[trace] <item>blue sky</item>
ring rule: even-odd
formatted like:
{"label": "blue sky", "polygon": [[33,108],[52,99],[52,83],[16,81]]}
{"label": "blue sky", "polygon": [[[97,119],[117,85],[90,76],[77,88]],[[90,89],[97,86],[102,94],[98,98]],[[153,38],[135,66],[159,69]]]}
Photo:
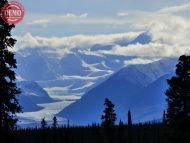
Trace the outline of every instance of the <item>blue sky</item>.
{"label": "blue sky", "polygon": [[77,0],[79,1],[73,0],[56,0],[52,1],[48,0],[40,0],[36,1],[23,1],[23,5],[24,4],[27,11],[31,13],[51,13],[49,14],[55,13],[59,13],[57,14],[63,13],[87,13],[95,15],[112,15],[119,11],[144,10],[142,11],[153,11],[158,10],[164,7],[171,6],[173,6],[181,4],[188,2],[188,0],[158,0],[154,1],[150,0],[140,0],[142,1],[136,0]]}
{"label": "blue sky", "polygon": [[[101,34],[110,34],[127,32],[132,31],[138,31],[139,29],[134,26],[137,23],[141,23],[143,17],[147,18],[151,14],[156,13],[162,9],[184,5],[189,2],[186,0],[157,0],[153,2],[150,0],[94,0],[57,0],[53,1],[47,0],[35,0],[33,1],[22,1],[25,8],[26,13],[24,21],[17,26],[14,32],[15,35],[25,35],[26,33],[30,33],[35,36],[41,36],[50,37],[54,36],[58,37],[75,35],[82,34],[88,35]],[[186,16],[188,14],[185,12],[180,15]],[[177,15],[172,13],[171,15]]]}

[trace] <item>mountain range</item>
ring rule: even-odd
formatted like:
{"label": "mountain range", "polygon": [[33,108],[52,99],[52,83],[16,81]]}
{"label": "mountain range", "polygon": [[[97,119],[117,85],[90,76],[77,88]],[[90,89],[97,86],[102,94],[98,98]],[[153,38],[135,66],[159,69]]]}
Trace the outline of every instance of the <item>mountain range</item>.
{"label": "mountain range", "polygon": [[103,112],[104,106],[103,106],[105,98],[108,98],[114,103],[117,116],[119,122],[120,119],[126,122],[128,109],[134,114],[133,118],[135,122],[143,121],[149,121],[159,119],[162,117],[162,113],[166,107],[166,103],[164,93],[167,88],[167,83],[166,79],[169,79],[173,75],[174,67],[175,69],[176,60],[172,58],[168,58],[156,62],[144,65],[132,65],[124,68],[119,71],[113,75],[105,81],[85,94],[81,99],[67,107],[57,115],[65,117],[73,123],[78,124],[89,124],[93,122],[96,123],[100,123],[100,119]]}
{"label": "mountain range", "polygon": [[[135,60],[139,58],[138,56],[127,56],[119,54],[99,54],[99,51],[111,50],[114,46],[119,45],[125,48],[130,45],[140,44],[145,45],[152,41],[150,34],[146,32],[144,32],[131,39],[123,38],[118,39],[111,43],[107,44],[95,44],[82,48],[79,46],[74,47],[66,54],[60,57],[54,53],[43,50],[49,47],[30,47],[18,50],[16,56],[18,65],[18,69],[16,71],[18,79],[18,86],[22,89],[22,94],[18,97],[26,116],[23,118],[31,119],[31,114],[34,116],[41,116],[40,118],[47,116],[48,120],[51,120],[49,115],[50,109],[45,107],[49,107],[53,108],[52,112],[59,117],[62,122],[65,119],[74,124],[89,124],[93,122],[100,122],[100,118],[103,110],[104,99],[109,98],[115,105],[118,120],[126,120],[126,114],[128,110],[131,110],[135,122],[152,120],[161,118],[163,110],[165,109],[166,105],[164,93],[167,88],[167,84],[166,79],[170,78],[175,70],[175,66],[177,62],[177,58],[171,58],[149,59],[145,57],[146,61],[145,63],[137,64],[129,64],[131,60]],[[54,110],[56,105],[60,107]],[[33,120],[39,123],[39,117],[38,120]],[[63,102],[62,107],[60,104]]]}

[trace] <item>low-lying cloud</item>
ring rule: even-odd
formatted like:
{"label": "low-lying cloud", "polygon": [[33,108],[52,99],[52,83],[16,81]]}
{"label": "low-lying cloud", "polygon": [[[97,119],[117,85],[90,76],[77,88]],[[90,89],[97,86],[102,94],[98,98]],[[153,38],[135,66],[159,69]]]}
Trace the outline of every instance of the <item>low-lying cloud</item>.
{"label": "low-lying cloud", "polygon": [[84,35],[79,35],[67,37],[61,37],[63,38],[57,37],[52,37],[50,38],[37,36],[33,36],[29,33],[28,33],[22,37],[17,37],[18,41],[16,48],[17,52],[18,51],[28,48],[40,48],[40,50],[44,49],[45,50],[51,52],[57,53],[59,56],[63,56],[66,53],[75,48],[77,48],[81,49],[81,50],[90,48],[91,46],[99,44],[100,45],[113,45],[118,41],[125,39],[127,41],[131,41],[138,36],[141,32],[132,32],[128,33],[117,34],[103,35],[90,35],[92,36]]}
{"label": "low-lying cloud", "polygon": [[[143,15],[145,16],[139,19],[133,26],[137,29],[139,29],[139,32],[122,33],[118,34],[98,35],[78,35],[66,37],[52,37],[50,38],[37,36],[33,36],[29,33],[21,37],[17,37],[18,41],[17,46],[17,51],[22,50],[28,48],[40,48],[42,51],[44,47],[47,53],[53,53],[61,57],[68,53],[72,52],[73,49],[77,48],[79,52],[91,55],[114,55],[133,56],[138,57],[144,61],[138,59],[138,58],[130,63],[137,63],[150,62],[150,59],[157,59],[165,57],[177,57],[183,54],[190,54],[190,39],[189,41],[190,33],[190,20],[184,17],[177,15],[173,15],[174,12],[180,12],[189,9],[189,3],[181,6],[165,8],[156,13]],[[118,45],[119,41],[131,42],[132,41],[145,30],[146,30],[152,41],[146,44],[135,43],[131,43],[128,45]],[[107,50],[101,49],[95,51],[91,51],[91,47],[95,45],[112,45],[112,48]],[[67,14],[64,18],[74,18],[78,17],[85,18],[89,15],[87,14],[78,15],[78,16],[71,14]],[[124,16],[129,15],[126,13],[118,13],[118,16]],[[34,23],[49,22],[44,20],[34,22]]]}

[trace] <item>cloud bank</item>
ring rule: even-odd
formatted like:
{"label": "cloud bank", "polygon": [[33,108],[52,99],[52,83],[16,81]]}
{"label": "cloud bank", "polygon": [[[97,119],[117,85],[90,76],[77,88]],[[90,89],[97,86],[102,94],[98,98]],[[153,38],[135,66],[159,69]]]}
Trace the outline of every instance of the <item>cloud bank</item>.
{"label": "cloud bank", "polygon": [[56,55],[62,56],[67,53],[71,50],[75,48],[78,48],[82,50],[84,49],[86,50],[92,46],[97,44],[102,45],[113,45],[118,41],[125,39],[127,41],[131,41],[138,36],[141,32],[132,32],[128,33],[115,34],[107,35],[78,35],[67,37],[52,37],[50,38],[37,36],[33,36],[29,33],[28,33],[22,37],[16,37],[18,40],[16,47],[16,51],[20,51],[29,48],[38,48],[42,50],[44,49],[45,50],[53,53],[53,52],[58,54]]}
{"label": "cloud bank", "polygon": [[[38,48],[42,49],[45,48],[46,53],[53,53],[61,57],[68,53],[72,52],[72,50],[76,48],[80,50],[79,51],[89,55],[99,56],[108,55],[116,55],[131,56],[140,57],[130,62],[133,63],[145,63],[150,62],[150,59],[155,60],[155,58],[158,59],[165,57],[177,57],[183,54],[190,54],[190,39],[189,41],[190,33],[190,21],[188,18],[178,15],[173,15],[176,13],[189,10],[190,8],[190,3],[178,6],[164,8],[157,12],[153,13],[142,13],[141,17],[136,20],[131,27],[135,27],[140,32],[133,32],[116,34],[94,35],[79,35],[64,37],[53,37],[49,38],[47,37],[33,36],[29,33],[28,33],[22,37],[17,37],[18,41],[16,50],[19,51],[28,48]],[[135,39],[143,31],[147,31],[148,35],[151,37],[152,41],[146,44],[134,43],[127,45],[119,45],[118,42],[123,41],[129,42]],[[78,22],[94,22],[92,19],[88,19],[88,14],[86,13],[79,15],[69,13],[61,17],[64,19],[78,19]],[[102,45],[112,45],[112,48],[107,50],[100,49],[96,51],[91,51],[92,46],[97,44]],[[42,20],[33,21],[33,24],[42,24],[50,22],[45,19],[40,19]],[[128,13],[118,13],[117,16],[120,17],[124,17],[128,16]],[[105,21],[101,21],[107,23],[105,22],[111,23],[113,19],[108,22],[106,18]],[[117,23],[122,23],[122,21],[114,20]],[[127,20],[122,18],[122,20],[126,22]]]}

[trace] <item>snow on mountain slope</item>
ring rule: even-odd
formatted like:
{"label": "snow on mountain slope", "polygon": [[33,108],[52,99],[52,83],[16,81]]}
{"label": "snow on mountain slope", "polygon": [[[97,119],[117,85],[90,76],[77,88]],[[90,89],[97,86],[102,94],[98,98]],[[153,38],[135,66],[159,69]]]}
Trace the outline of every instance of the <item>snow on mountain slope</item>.
{"label": "snow on mountain slope", "polygon": [[43,108],[39,106],[36,104],[45,103],[53,102],[54,100],[50,98],[46,91],[35,82],[29,81],[19,81],[21,82],[17,82],[18,87],[21,89],[21,93],[18,97],[18,99],[23,109],[23,112],[26,112],[37,111]]}
{"label": "snow on mountain slope", "polygon": [[[153,82],[159,78],[164,75],[172,72],[175,70],[175,66],[177,62],[177,59],[173,58],[165,58],[160,60],[152,63],[139,65],[130,65],[125,68],[121,69],[117,77],[116,78],[120,79],[124,78],[131,83],[143,86],[146,86]],[[117,76],[117,73],[116,74]]]}
{"label": "snow on mountain slope", "polygon": [[166,82],[167,74],[173,73],[176,63],[176,59],[168,58],[169,59],[164,59],[156,62],[144,65],[132,65],[122,69],[116,73],[104,82],[91,90],[84,95],[81,99],[67,107],[60,112],[57,116],[68,118],[72,122],[76,124],[89,124],[93,122],[100,122],[100,119],[103,109],[104,98],[108,98],[113,101],[116,107],[116,111],[118,114],[118,119],[126,120],[126,114],[129,109],[133,112],[135,121],[145,121],[160,118],[163,107],[164,101],[164,96],[162,92],[166,89]]}
{"label": "snow on mountain slope", "polygon": [[[125,113],[130,106],[135,111],[140,111],[142,108],[142,114],[135,116],[135,120],[153,119],[147,115],[143,118],[141,117],[146,108],[148,110],[153,105],[144,106],[139,109],[134,107],[135,99],[140,100],[139,93],[144,93],[149,91],[148,87],[153,83],[163,76],[170,73],[174,70],[176,59],[167,58],[163,59],[159,57],[155,59],[151,57],[141,56],[128,56],[123,53],[113,52],[115,48],[126,49],[131,45],[145,45],[150,43],[152,39],[148,32],[143,32],[145,33],[131,34],[134,36],[117,35],[108,35],[106,38],[101,36],[96,41],[96,37],[92,37],[88,38],[84,36],[76,36],[68,38],[69,43],[63,44],[64,38],[56,44],[55,43],[56,48],[52,46],[51,40],[38,37],[34,40],[35,45],[19,49],[18,49],[17,54],[18,68],[17,73],[20,78],[24,80],[34,81],[41,86],[43,90],[37,88],[35,84],[27,85],[27,83],[22,84],[23,91],[31,97],[23,96],[21,100],[22,103],[25,107],[25,113],[19,116],[22,120],[33,124],[32,122],[38,122],[45,116],[50,121],[52,114],[57,114],[61,116],[60,119],[68,118],[75,123],[89,123],[99,121],[100,112],[102,112],[104,99],[106,97],[110,97],[117,106],[119,114],[119,118],[125,119]],[[162,109],[160,104],[158,106],[151,109]],[[28,109],[27,105],[32,106],[33,105],[32,110]],[[81,115],[85,116],[85,120],[84,122]],[[58,101],[51,103],[51,102],[58,98]],[[94,104],[96,108],[91,108]],[[54,37],[53,41],[57,41]],[[49,98],[47,94],[51,95]],[[79,100],[81,96],[83,98]],[[140,102],[136,103],[140,105]],[[158,117],[156,114],[154,117]]]}
{"label": "snow on mountain slope", "polygon": [[[126,59],[127,61],[136,57],[117,55],[98,54],[98,51],[103,50],[108,50],[112,49],[116,45],[121,45],[126,46],[130,44],[134,44],[139,43],[144,44],[150,41],[151,37],[147,32],[144,33],[121,34],[109,35],[107,37],[99,36],[103,37],[97,41],[93,41],[93,37],[89,38],[87,42],[88,44],[83,44],[86,38],[77,40],[77,36],[73,37],[76,41],[71,38],[69,43],[71,44],[72,48],[69,49],[65,48],[69,45],[64,45],[63,47],[59,47],[53,51],[45,43],[44,47],[43,44],[42,39],[38,39],[39,44],[35,46],[31,47],[18,49],[16,57],[18,64],[17,74],[25,80],[35,81],[43,87],[49,94],[54,95],[77,95],[81,96],[91,89],[99,84],[105,80],[111,75],[119,70],[125,66]],[[81,45],[74,42],[84,40]],[[65,50],[68,51],[64,54],[60,53],[65,51]],[[26,39],[31,38],[31,35]],[[22,42],[26,43],[26,40]],[[60,88],[64,88],[61,91]],[[38,42],[33,39],[36,43]],[[61,51],[57,53],[57,51]]]}
{"label": "snow on mountain slope", "polygon": [[[18,81],[17,84],[19,88],[20,88],[22,92],[18,97],[19,103],[21,104],[23,111],[23,113],[18,114],[19,121],[18,125],[22,126],[23,127],[30,127],[39,126],[42,118],[45,117],[49,124],[50,123],[51,123],[53,116],[59,112],[64,108],[77,100],[81,98],[77,96],[56,96],[50,97],[47,93],[40,85],[35,82],[29,81]],[[58,118],[58,120],[59,124],[63,124],[66,123],[66,119],[62,118]]]}
{"label": "snow on mountain slope", "polygon": [[19,85],[17,86],[21,88],[21,97],[22,95],[24,96],[28,96],[33,102],[37,104],[44,103],[48,103],[53,101],[49,96],[45,90],[39,85],[35,82],[31,81],[24,81],[17,83]]}
{"label": "snow on mountain slope", "polygon": [[[48,123],[51,123],[54,115],[55,115],[59,112],[64,108],[74,102],[76,100],[70,101],[61,100],[56,102],[43,104],[38,104],[38,106],[42,108],[42,110],[27,112],[21,113],[23,114],[18,114],[19,120],[18,126],[19,125],[23,127],[34,127],[38,126],[39,128],[42,118],[46,117],[45,118]],[[60,117],[58,117],[58,124],[61,125],[65,124],[67,123],[67,119]]]}

